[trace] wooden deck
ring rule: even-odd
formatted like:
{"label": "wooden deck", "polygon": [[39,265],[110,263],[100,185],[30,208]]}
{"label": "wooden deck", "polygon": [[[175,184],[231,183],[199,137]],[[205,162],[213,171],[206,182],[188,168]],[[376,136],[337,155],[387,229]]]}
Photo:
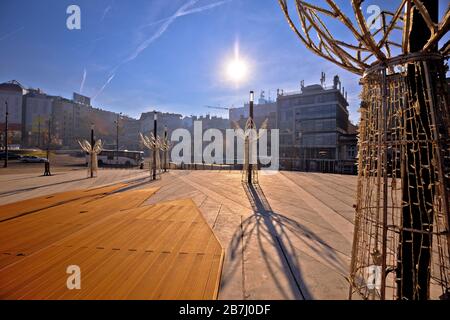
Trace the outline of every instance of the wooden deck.
{"label": "wooden deck", "polygon": [[[50,206],[31,214],[0,222],[0,299],[217,299],[224,253],[219,242],[192,200],[180,200],[156,203],[147,207],[141,204],[158,189],[154,189],[133,190],[107,195],[92,194],[88,197],[77,197],[58,205]],[[81,270],[81,290],[69,290],[66,286],[67,275],[66,270],[69,265],[78,265]]]}
{"label": "wooden deck", "polygon": [[124,187],[128,184],[113,184],[115,185],[103,187],[84,190],[77,190],[58,193],[21,201],[5,205],[0,206],[0,222],[8,220],[44,209],[57,206],[71,201],[105,195]]}

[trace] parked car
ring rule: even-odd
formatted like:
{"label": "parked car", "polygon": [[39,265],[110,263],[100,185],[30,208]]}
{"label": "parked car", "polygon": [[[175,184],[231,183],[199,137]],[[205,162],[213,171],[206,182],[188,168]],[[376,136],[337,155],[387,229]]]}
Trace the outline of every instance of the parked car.
{"label": "parked car", "polygon": [[[8,153],[8,160],[17,160],[21,159],[21,156],[17,154],[9,152]],[[3,160],[6,158],[6,152],[0,152],[0,159]]]}
{"label": "parked car", "polygon": [[48,161],[48,159],[35,156],[23,156],[21,159],[22,162],[29,163],[43,163]]}

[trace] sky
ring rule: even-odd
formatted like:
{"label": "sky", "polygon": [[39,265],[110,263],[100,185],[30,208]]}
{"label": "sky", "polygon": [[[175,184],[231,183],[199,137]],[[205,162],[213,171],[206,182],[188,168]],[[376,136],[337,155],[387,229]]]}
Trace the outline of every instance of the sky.
{"label": "sky", "polygon": [[[16,80],[27,87],[40,88],[46,93],[71,98],[74,91],[91,97],[93,106],[138,118],[142,112],[156,110],[180,113],[184,115],[199,114],[226,116],[228,111],[208,108],[204,106],[239,107],[248,99],[248,91],[254,90],[257,96],[262,89],[274,99],[278,88],[287,92],[300,90],[300,81],[304,80],[306,85],[319,83],[321,71],[327,74],[326,84],[331,86],[334,75],[339,75],[343,85],[348,92],[350,117],[353,122],[358,121],[359,90],[358,77],[316,56],[304,47],[289,27],[276,0],[34,0],[0,0],[0,82]],[[247,79],[238,83],[229,80],[226,75],[227,62],[233,59],[238,48],[240,58],[248,67]],[[81,30],[69,30],[66,25],[68,5],[77,4],[81,10]],[[336,32],[345,38],[347,30],[337,28]]]}

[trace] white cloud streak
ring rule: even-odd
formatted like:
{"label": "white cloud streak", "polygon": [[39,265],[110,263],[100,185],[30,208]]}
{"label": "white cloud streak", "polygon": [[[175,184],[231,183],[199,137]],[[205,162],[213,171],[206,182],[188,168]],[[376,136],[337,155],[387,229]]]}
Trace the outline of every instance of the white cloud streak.
{"label": "white cloud streak", "polygon": [[82,81],[81,81],[79,93],[82,94],[84,87],[84,86],[86,79],[87,75],[87,71],[85,67],[83,74]]}
{"label": "white cloud streak", "polygon": [[98,92],[94,95],[93,100],[94,100],[104,91],[108,84],[112,81],[115,76],[115,73],[113,73],[107,80],[105,83]]}
{"label": "white cloud streak", "polygon": [[109,5],[104,9],[102,17],[100,21],[102,22],[105,18],[107,14],[111,11],[112,7],[112,5]]}
{"label": "white cloud streak", "polygon": [[115,67],[113,68],[112,72],[112,76],[109,77],[107,81],[93,98],[94,99],[102,93],[106,87],[112,80],[116,74],[117,70],[124,64],[130,62],[134,60],[146,49],[156,40],[162,36],[169,27],[177,18],[188,15],[198,13],[215,8],[233,0],[224,0],[196,8],[191,8],[200,0],[191,0],[183,5],[171,16],[148,25],[146,26],[162,23],[156,32],[142,42],[140,44],[128,57]]}
{"label": "white cloud streak", "polygon": [[0,41],[4,40],[17,33],[24,29],[24,27],[21,27],[17,29],[6,34],[2,36],[0,36]]}
{"label": "white cloud streak", "polygon": [[142,42],[138,47],[125,61],[126,63],[135,59],[152,43],[164,34],[164,33],[175,20],[180,17],[192,14],[198,13],[215,8],[233,0],[224,0],[196,8],[190,9],[200,0],[191,0],[179,8],[175,13],[175,14],[169,17],[152,23],[145,26],[148,26],[163,23],[153,35]]}
{"label": "white cloud streak", "polygon": [[137,58],[140,54],[143,51],[152,43],[160,37],[161,37],[171,24],[189,8],[196,4],[199,0],[191,0],[182,6],[176,11],[174,15],[164,20],[164,22],[153,35],[148,38],[141,43],[136,49],[124,62],[129,62]]}
{"label": "white cloud streak", "polygon": [[[209,10],[222,5],[231,1],[233,0],[222,0],[224,1],[219,1],[211,4],[185,11],[182,12],[177,15],[177,18],[180,17]],[[173,17],[168,17],[145,25],[140,28],[142,28],[159,24],[167,21],[171,19]]]}

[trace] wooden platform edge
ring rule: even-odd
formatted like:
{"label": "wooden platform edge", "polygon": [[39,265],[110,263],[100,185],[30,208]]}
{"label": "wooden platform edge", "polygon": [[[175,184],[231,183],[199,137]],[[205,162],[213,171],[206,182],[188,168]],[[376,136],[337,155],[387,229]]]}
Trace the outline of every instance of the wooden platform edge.
{"label": "wooden platform edge", "polygon": [[216,285],[215,284],[215,289],[213,295],[213,300],[217,300],[219,295],[220,287],[222,282],[221,280],[222,276],[225,257],[225,250],[222,245],[221,241],[218,238],[212,227],[211,227],[201,211],[192,198],[188,198],[191,202],[192,203],[194,208],[196,209],[206,225],[209,227],[214,237],[220,246],[221,248],[221,255],[219,265],[219,271],[217,274],[215,281]]}
{"label": "wooden platform edge", "polygon": [[[215,280],[216,284],[216,288],[214,292],[213,297],[214,300],[218,300],[218,298],[221,286],[222,280],[221,282],[223,270],[225,257],[225,249],[224,249],[219,241],[220,246],[222,247],[221,256],[219,264],[219,271]],[[214,232],[213,233],[215,236]]]}

